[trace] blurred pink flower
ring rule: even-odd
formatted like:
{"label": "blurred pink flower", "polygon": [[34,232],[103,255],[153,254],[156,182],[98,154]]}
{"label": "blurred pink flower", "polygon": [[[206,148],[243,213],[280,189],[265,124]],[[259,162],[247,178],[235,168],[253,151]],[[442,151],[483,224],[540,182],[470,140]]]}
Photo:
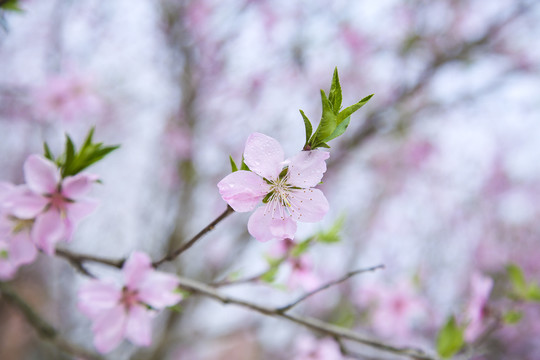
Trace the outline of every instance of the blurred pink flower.
{"label": "blurred pink flower", "polygon": [[[224,200],[237,212],[247,212],[255,209],[262,200],[266,198],[264,205],[256,209],[249,219],[248,230],[256,239],[263,242],[273,239],[293,239],[296,232],[296,222],[319,222],[328,211],[329,205],[323,193],[313,187],[319,184],[326,169],[325,161],[329,156],[328,152],[318,151],[302,151],[291,159],[284,161],[284,153],[280,145],[275,139],[259,133],[254,133],[247,139],[244,155],[245,162],[251,171],[240,170],[230,174],[218,183],[219,192]],[[285,166],[287,170],[283,171]]]}
{"label": "blurred pink flower", "polygon": [[33,221],[29,220],[19,219],[12,215],[9,210],[11,204],[9,196],[18,191],[17,187],[13,185],[5,183],[0,183],[0,280],[7,280],[12,278],[21,265],[30,263],[34,261],[37,255],[37,251],[31,239],[31,232]]}
{"label": "blurred pink flower", "polygon": [[296,340],[295,349],[295,355],[292,360],[343,360],[344,358],[337,343],[330,338],[317,339],[311,336],[303,335]]}
{"label": "blurred pink flower", "polygon": [[291,239],[290,238],[286,238],[281,241],[277,242],[271,247],[268,255],[273,258],[281,258],[287,256],[291,250],[295,247],[296,243]]}
{"label": "blurred pink flower", "polygon": [[191,135],[185,127],[181,127],[176,125],[171,125],[167,127],[164,137],[165,144],[167,148],[167,150],[171,152],[176,160],[188,159],[192,153],[192,146]]}
{"label": "blurred pink flower", "polygon": [[121,287],[109,280],[93,280],[82,286],[78,293],[79,300],[78,307],[81,312],[91,319],[93,323],[92,330],[94,334],[94,344],[99,352],[106,353],[117,347],[124,338],[139,346],[149,346],[151,342],[151,321],[158,311],[178,303],[182,298],[180,294],[174,292],[179,283],[177,277],[153,269],[150,258],[142,252],[134,252],[128,259],[122,269],[125,286]]}
{"label": "blurred pink flower", "polygon": [[33,240],[37,247],[49,255],[54,253],[56,243],[60,241],[69,241],[78,222],[91,213],[98,206],[96,202],[83,198],[90,190],[92,185],[97,179],[96,175],[82,173],[62,179],[60,172],[56,164],[40,155],[30,155],[24,163],[24,174],[28,191],[21,192],[18,196],[12,198],[11,212],[16,217],[22,219],[35,219],[32,231]]}
{"label": "blurred pink flower", "polygon": [[394,286],[380,285],[374,285],[361,291],[359,295],[359,305],[368,307],[370,311],[371,324],[376,333],[384,337],[390,337],[402,340],[409,340],[413,333],[428,317],[426,302],[414,290],[409,282],[401,282]]}
{"label": "blurred pink flower", "polygon": [[465,333],[465,338],[468,342],[472,342],[481,334],[485,327],[485,322],[487,314],[487,304],[493,285],[493,280],[477,272],[476,272],[471,275],[470,290],[470,298],[465,313],[465,320],[468,324]]}
{"label": "blurred pink flower", "polygon": [[90,80],[81,75],[73,72],[53,76],[47,79],[46,83],[35,91],[34,97],[35,101],[35,107],[37,114],[40,119],[44,119],[58,118],[63,121],[69,122],[80,116],[98,114],[102,109],[103,105],[99,98],[95,95],[91,88]]}
{"label": "blurred pink flower", "polygon": [[405,146],[405,158],[406,164],[412,167],[417,168],[423,164],[435,153],[436,149],[433,143],[428,140],[414,140]]}
{"label": "blurred pink flower", "polygon": [[311,260],[307,255],[303,255],[298,257],[292,257],[288,258],[289,263],[291,264],[292,268],[287,284],[290,289],[294,289],[301,288],[307,291],[311,291],[320,286],[321,282],[318,276],[314,272],[313,265]]}

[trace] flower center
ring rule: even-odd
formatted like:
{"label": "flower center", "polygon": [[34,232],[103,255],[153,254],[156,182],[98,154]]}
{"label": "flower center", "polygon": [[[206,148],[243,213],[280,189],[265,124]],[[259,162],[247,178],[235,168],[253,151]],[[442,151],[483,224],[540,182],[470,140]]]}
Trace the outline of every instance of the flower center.
{"label": "flower center", "polygon": [[293,186],[287,183],[288,176],[282,172],[282,177],[281,175],[275,180],[269,181],[270,187],[270,191],[263,201],[267,204],[265,210],[265,215],[270,214],[273,219],[281,218],[283,220],[287,217],[291,217],[294,212],[298,210],[298,206],[291,200],[295,197],[292,194]]}
{"label": "flower center", "polygon": [[65,211],[65,206],[69,201],[69,199],[65,198],[60,192],[56,192],[50,195],[50,205],[61,212]]}
{"label": "flower center", "polygon": [[121,303],[128,309],[135,305],[139,302],[138,297],[138,291],[136,290],[131,290],[126,287],[124,287],[122,291]]}

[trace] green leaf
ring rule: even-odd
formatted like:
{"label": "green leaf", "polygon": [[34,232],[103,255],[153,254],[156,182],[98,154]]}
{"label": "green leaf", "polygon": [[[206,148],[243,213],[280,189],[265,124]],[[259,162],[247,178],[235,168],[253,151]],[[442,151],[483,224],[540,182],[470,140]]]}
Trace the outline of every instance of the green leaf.
{"label": "green leaf", "polygon": [[237,165],[235,163],[232,157],[233,156],[229,156],[230,163],[232,172],[234,172],[238,171]]}
{"label": "green leaf", "polygon": [[464,329],[459,326],[456,321],[454,316],[451,316],[447,321],[445,325],[441,329],[437,337],[437,351],[440,356],[444,358],[450,358],[455,354],[463,347],[464,343]]}
{"label": "green leaf", "polygon": [[517,295],[521,297],[525,297],[527,292],[527,284],[522,270],[516,264],[511,264],[506,267],[507,273],[513,286],[514,291]]}
{"label": "green leaf", "polygon": [[350,121],[350,117],[348,117],[340,123],[338,125],[335,129],[333,133],[327,138],[326,137],[325,142],[327,142],[334,139],[339,136],[343,134],[346,130],[349,125]]}
{"label": "green leaf", "polygon": [[503,315],[503,321],[507,324],[514,325],[512,324],[517,324],[522,319],[523,315],[523,313],[519,311],[514,310],[510,310]]}
{"label": "green leaf", "polygon": [[265,282],[270,283],[274,282],[278,271],[279,270],[279,266],[273,266],[260,277],[261,280]]}
{"label": "green leaf", "polygon": [[310,121],[302,110],[299,110],[303,118],[305,126],[306,136],[306,143],[304,144],[308,144],[310,138],[312,134],[312,125]]}
{"label": "green leaf", "polygon": [[244,156],[242,156],[242,160],[240,170],[243,170],[250,171],[249,167],[245,164],[244,160]]}
{"label": "green leaf", "polygon": [[171,306],[167,307],[169,310],[177,313],[181,313],[183,309],[179,304],[178,304]]}
{"label": "green leaf", "polygon": [[44,157],[54,162],[55,161],[51,151],[47,143],[45,142],[43,143],[44,151]]}
{"label": "green leaf", "polygon": [[351,115],[362,107],[372,98],[374,94],[370,94],[372,95],[367,96],[361,100],[357,103],[348,107],[342,111],[337,115],[337,124],[339,124],[347,118],[351,116]]}
{"label": "green leaf", "polygon": [[290,254],[294,257],[298,257],[299,256],[307,251],[312,240],[312,238],[308,238],[308,239],[301,242],[295,245]]}
{"label": "green leaf", "polygon": [[65,177],[71,175],[70,170],[72,166],[73,162],[75,158],[75,154],[76,150],[73,142],[70,137],[66,133],[65,155],[65,159],[63,163],[62,170],[62,176]]}
{"label": "green leaf", "polygon": [[340,111],[342,102],[342,92],[339,80],[338,72],[337,67],[336,67],[334,71],[330,90],[328,98],[334,112],[336,115]]}
{"label": "green leaf", "polygon": [[531,283],[528,288],[527,291],[526,299],[530,301],[539,302],[540,302],[540,288],[537,284]]}
{"label": "green leaf", "polygon": [[19,5],[18,0],[9,0],[5,1],[0,1],[0,8],[8,11],[21,12],[23,12],[22,8],[19,7]]}
{"label": "green leaf", "polygon": [[103,143],[93,143],[94,128],[92,128],[87,135],[81,148],[78,152],[70,136],[66,134],[66,141],[64,154],[62,154],[56,162],[61,169],[62,177],[72,176],[80,172],[103,158],[113,151],[119,148],[119,146],[103,146]]}
{"label": "green leaf", "polygon": [[335,325],[346,328],[350,329],[357,324],[357,320],[358,312],[354,305],[348,301],[337,304],[339,305],[336,308],[336,313],[332,315],[330,322]]}
{"label": "green leaf", "polygon": [[92,141],[95,129],[94,125],[89,131],[83,144],[82,149],[84,149],[91,146],[92,145]]}
{"label": "green leaf", "polygon": [[340,233],[343,228],[345,221],[345,215],[340,216],[328,230],[317,233],[316,238],[318,242],[325,243],[335,243],[340,241],[341,239]]}
{"label": "green leaf", "polygon": [[324,91],[321,89],[322,113],[322,117],[319,125],[310,143],[313,149],[319,147],[319,143],[323,143],[326,138],[332,134],[335,129],[337,125],[337,119],[331,107],[331,105]]}

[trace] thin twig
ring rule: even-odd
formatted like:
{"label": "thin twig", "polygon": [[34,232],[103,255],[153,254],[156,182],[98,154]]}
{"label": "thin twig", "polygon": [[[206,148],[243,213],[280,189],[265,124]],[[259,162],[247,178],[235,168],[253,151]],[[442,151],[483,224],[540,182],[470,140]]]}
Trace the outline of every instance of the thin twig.
{"label": "thin twig", "polygon": [[247,277],[234,280],[225,279],[217,282],[210,283],[207,285],[214,287],[221,287],[238,285],[256,282],[265,274],[270,270],[268,269],[256,275],[254,275]]}
{"label": "thin twig", "polygon": [[353,341],[377,349],[413,359],[428,360],[434,360],[436,358],[427,354],[423,351],[419,349],[404,347],[398,347],[375,340],[369,339],[353,331],[309,317],[305,317],[282,312],[277,308],[268,307],[221,294],[211,287],[203,283],[187,278],[179,277],[180,283],[180,287],[185,290],[205,296],[226,304],[234,304],[260,313],[272,317],[283,318],[306,327],[326,334],[330,336]]}
{"label": "thin twig", "polygon": [[235,211],[228,205],[225,211],[220,215],[217,218],[204,228],[186,243],[171,253],[167,254],[166,256],[159,260],[154,262],[152,266],[157,267],[165,262],[174,260],[177,257],[192,246],[201,238],[209,232],[213,230],[215,226],[228,216]]}
{"label": "thin twig", "polygon": [[112,267],[121,268],[126,260],[125,258],[121,259],[112,259],[104,258],[96,256],[80,254],[76,253],[63,249],[56,249],[56,255],[66,259],[79,270],[84,269],[82,272],[83,274],[87,275],[88,271],[84,268],[83,263],[88,262],[100,263]]}
{"label": "thin twig", "polygon": [[[337,337],[341,339],[346,339],[374,348],[414,359],[425,360],[434,360],[435,358],[418,349],[405,347],[396,347],[376,340],[368,339],[353,331],[313,318],[294,315],[285,312],[279,308],[273,308],[220,294],[214,287],[208,285],[195,280],[179,276],[180,287],[188,291],[212,298],[225,304],[234,304],[260,313],[272,317],[279,317],[304,326],[313,330],[319,331],[333,337]],[[70,264],[76,262],[95,261],[97,259],[76,254],[62,252],[63,256],[69,259]],[[332,285],[345,280],[358,273],[368,271],[372,271],[383,266],[381,265],[368,269],[363,269],[348,274],[344,277],[323,286],[319,291]],[[96,261],[109,266],[118,267],[116,262],[108,261]],[[69,258],[73,255],[73,259]]]}
{"label": "thin twig", "polygon": [[0,281],[0,291],[3,298],[19,309],[28,322],[35,330],[39,337],[51,343],[61,350],[67,353],[80,358],[88,360],[103,360],[103,357],[95,353],[80,347],[72,343],[60,336],[59,332],[51,325],[42,318],[37,312],[6,284]]}
{"label": "thin twig", "polygon": [[[94,276],[83,266],[83,262],[93,262],[117,268],[122,268],[127,258],[115,259],[111,259],[95,256],[75,253],[68,250],[56,248],[56,254],[60,257],[64,258],[68,261],[78,270],[85,275],[92,277]],[[197,241],[209,232],[214,229],[217,224],[235,211],[228,205],[227,209],[213,221],[204,228],[186,243],[177,249],[159,260],[155,261],[152,265],[156,268],[165,262],[172,261],[182,253],[191,247]]]}
{"label": "thin twig", "polygon": [[356,275],[367,272],[372,272],[384,268],[384,264],[382,264],[368,268],[356,270],[348,273],[340,278],[327,283],[303,295],[293,302],[277,309],[278,311],[283,312],[290,310],[292,308],[308,298],[320,292],[333,286],[341,283]]}

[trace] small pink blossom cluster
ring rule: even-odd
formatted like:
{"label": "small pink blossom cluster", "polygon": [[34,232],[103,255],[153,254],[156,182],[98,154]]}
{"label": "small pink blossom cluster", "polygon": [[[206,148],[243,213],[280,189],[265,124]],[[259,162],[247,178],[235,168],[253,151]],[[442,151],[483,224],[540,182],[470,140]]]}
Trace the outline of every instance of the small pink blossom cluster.
{"label": "small pink blossom cluster", "polygon": [[274,258],[284,259],[290,267],[290,272],[287,284],[287,287],[292,290],[301,288],[307,291],[313,290],[321,285],[321,280],[315,273],[313,263],[311,257],[305,253],[294,256],[293,251],[297,244],[292,239],[288,239],[275,243],[275,246],[271,250],[270,256]]}
{"label": "small pink blossom cluster", "polygon": [[127,260],[122,269],[124,285],[120,285],[111,280],[93,280],[83,285],[78,294],[79,300],[78,306],[81,312],[91,319],[93,323],[92,330],[94,334],[94,344],[98,351],[105,353],[117,347],[124,338],[139,346],[149,346],[151,342],[151,320],[161,310],[169,306],[173,306],[181,300],[182,296],[174,290],[178,289],[179,282],[176,276],[162,272],[153,269],[150,258],[142,252],[134,252]]}
{"label": "small pink blossom cluster", "polygon": [[46,120],[54,119],[58,119],[65,122],[71,122],[77,117],[84,115],[94,115],[99,114],[102,110],[103,106],[102,102],[92,89],[91,83],[90,79],[78,73],[72,71],[67,73],[58,75],[51,77],[40,87],[34,92],[34,100],[36,112],[40,117],[45,117]]}
{"label": "small pink blossom cluster", "polygon": [[386,338],[392,338],[404,341],[411,341],[419,330],[425,328],[428,324],[430,310],[425,300],[414,288],[408,281],[402,281],[392,286],[380,284],[375,284],[363,288],[358,294],[358,304],[361,308],[369,310],[370,322],[373,329],[377,334]]}
{"label": "small pink blossom cluster", "polygon": [[274,239],[293,239],[297,229],[297,222],[306,222],[311,223],[320,221],[328,211],[330,205],[321,190],[313,188],[320,183],[326,168],[325,160],[329,158],[329,153],[317,150],[309,151],[302,151],[290,159],[284,160],[284,153],[282,147],[274,138],[258,133],[254,133],[248,137],[244,152],[244,161],[251,171],[241,170],[231,173],[218,183],[219,191],[222,197],[235,211],[244,212],[255,210],[248,222],[248,232],[258,240],[263,242]]}
{"label": "small pink blossom cluster", "polygon": [[478,272],[474,272],[471,277],[469,289],[469,300],[466,307],[464,319],[467,326],[465,332],[465,339],[469,342],[473,342],[485,331],[486,323],[489,313],[488,306],[488,302],[494,283],[492,278],[485,276]]}
{"label": "small pink blossom cluster", "polygon": [[333,339],[329,338],[317,339],[312,336],[304,335],[296,339],[294,360],[345,360],[345,358],[342,354],[338,345]]}
{"label": "small pink blossom cluster", "polygon": [[35,259],[37,252],[36,248],[50,255],[54,254],[56,243],[63,241],[70,241],[73,233],[78,223],[96,208],[97,202],[84,198],[98,178],[94,175],[82,173],[72,176],[62,177],[61,172],[57,165],[53,162],[40,155],[30,155],[24,163],[24,176],[26,183],[18,186],[8,183],[0,183],[0,279],[9,279],[13,277],[19,266],[30,263]]}

